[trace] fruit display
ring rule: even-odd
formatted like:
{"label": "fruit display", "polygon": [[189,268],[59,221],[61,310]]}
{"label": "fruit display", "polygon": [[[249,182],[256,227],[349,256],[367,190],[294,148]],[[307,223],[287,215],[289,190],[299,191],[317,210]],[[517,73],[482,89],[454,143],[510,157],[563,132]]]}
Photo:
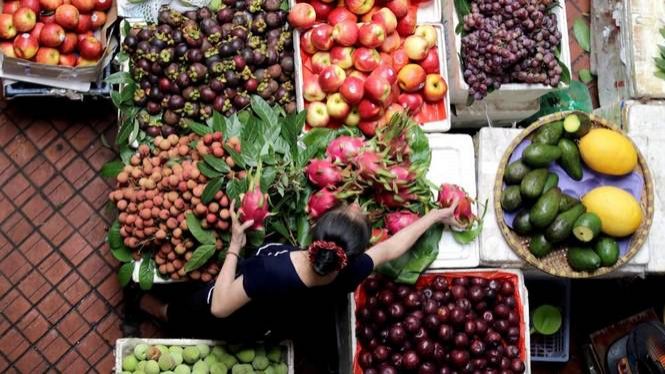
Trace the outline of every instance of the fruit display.
{"label": "fruit display", "polygon": [[266,0],[255,4],[248,1],[231,1],[215,12],[206,7],[182,13],[164,7],[159,11],[158,24],[132,27],[122,42],[122,50],[130,58],[129,69],[132,79],[123,81],[133,89],[130,102],[141,109],[138,116],[141,121],[141,127],[152,136],[165,135],[162,126],[187,128],[189,122],[210,119],[214,110],[227,116],[237,112],[249,105],[251,95],[258,95],[271,104],[279,104],[289,114],[296,110],[293,80],[294,68],[292,34],[286,21],[287,13],[280,9],[280,1]]}
{"label": "fruit display", "polygon": [[515,274],[499,272],[453,273],[422,275],[415,286],[401,285],[379,276],[370,276],[355,293],[356,308],[355,313],[356,321],[355,332],[358,342],[354,362],[354,373],[402,373],[407,372],[430,373],[480,372],[487,373],[523,373],[526,369],[526,331],[523,300],[519,291],[520,285]]}
{"label": "fruit display", "polygon": [[323,2],[297,3],[289,14],[289,23],[299,31],[300,55],[302,62],[302,92],[307,112],[307,124],[312,127],[338,127],[342,125],[357,127],[368,137],[374,136],[378,127],[386,126],[395,112],[406,110],[420,123],[446,119],[445,104],[448,87],[441,71],[441,52],[438,48],[439,31],[432,25],[416,25],[416,7],[405,0],[394,0],[378,3],[373,1],[353,1],[339,6]]}
{"label": "fruit display", "polygon": [[510,1],[488,0],[466,0],[454,3],[462,25],[456,30],[461,33],[461,56],[463,77],[469,87],[469,95],[472,99],[481,100],[489,93],[500,88],[504,84],[513,83],[540,84],[553,87],[557,87],[561,81],[569,79],[567,68],[558,62],[562,34],[553,10],[557,5],[557,0],[530,0]]}
{"label": "fruit display", "polygon": [[167,373],[174,374],[247,374],[253,373],[276,374],[289,374],[289,367],[285,359],[287,355],[282,346],[270,346],[258,345],[254,346],[224,345],[195,344],[175,345],[152,344],[141,343],[134,346],[129,352],[125,352],[121,360],[121,367],[117,368],[118,372],[124,374],[132,373],[151,374]]}
{"label": "fruit display", "polygon": [[594,126],[592,119],[583,113],[572,113],[553,121],[543,123],[529,139],[524,140],[515,148],[505,168],[499,200],[505,222],[525,243],[536,262],[560,256],[557,249],[567,250],[567,264],[573,271],[593,273],[602,267],[614,267],[622,255],[627,253],[631,237],[643,223],[645,216],[639,200],[644,196],[645,179],[638,171],[638,154],[631,140],[621,133],[609,128]]}
{"label": "fruit display", "polygon": [[112,5],[112,0],[80,0],[63,2],[62,0],[13,0],[4,3],[0,20],[0,53],[6,56],[29,60],[42,64],[72,67],[94,65],[102,56],[105,48],[99,38],[99,30],[106,24],[108,11]]}

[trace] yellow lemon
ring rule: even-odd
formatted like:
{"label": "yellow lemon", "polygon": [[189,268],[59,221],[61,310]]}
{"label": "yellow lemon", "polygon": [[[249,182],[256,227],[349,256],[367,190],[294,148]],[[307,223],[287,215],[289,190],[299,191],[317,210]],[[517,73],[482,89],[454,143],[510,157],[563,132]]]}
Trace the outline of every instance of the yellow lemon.
{"label": "yellow lemon", "polygon": [[588,134],[581,138],[579,142],[579,148],[581,156],[587,166],[593,170],[605,174],[618,176],[627,174],[631,172],[635,169],[637,162],[637,153],[631,141],[625,136],[619,132],[603,128],[597,128],[591,130]]}
{"label": "yellow lemon", "polygon": [[640,206],[637,200],[629,193],[619,188],[611,186],[601,186],[590,191],[582,197],[582,203],[586,208],[588,212],[595,213],[600,218],[602,225],[602,231],[606,234],[615,237],[624,237],[633,234],[641,224],[643,218],[643,214]]}

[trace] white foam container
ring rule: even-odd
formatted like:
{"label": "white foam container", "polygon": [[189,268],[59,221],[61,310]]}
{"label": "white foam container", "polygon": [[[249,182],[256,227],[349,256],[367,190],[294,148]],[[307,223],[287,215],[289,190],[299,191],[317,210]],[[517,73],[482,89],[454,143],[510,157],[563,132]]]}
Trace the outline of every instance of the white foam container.
{"label": "white foam container", "polygon": [[[447,52],[449,75],[449,81],[452,103],[457,104],[466,104],[467,100],[469,87],[463,78],[460,58],[461,54],[461,35],[454,32],[459,20],[455,10],[453,0],[444,0],[442,15],[442,20],[445,27],[446,48]],[[516,102],[530,102],[549,92],[562,88],[567,88],[566,84],[561,83],[557,88],[540,84],[530,84],[513,83],[504,85],[486,96],[482,101],[499,103]],[[557,18],[558,27],[561,34],[561,52],[560,59],[572,74],[567,21],[566,16],[565,1],[559,1],[559,5],[552,10]]]}
{"label": "white foam container", "polygon": [[[353,373],[353,361],[357,346],[357,341],[355,332],[356,322],[355,314],[356,308],[354,293],[348,294],[348,306],[343,316],[338,317],[337,326],[338,336],[344,336],[346,333],[350,338],[345,346],[340,346],[340,372],[345,373]],[[469,269],[459,270],[452,269],[448,270],[433,270],[426,272],[430,274],[445,274],[465,272],[486,273],[494,273],[498,272],[503,273],[513,274],[517,276],[519,285],[518,294],[523,307],[522,324],[523,331],[525,331],[524,341],[526,353],[525,373],[531,373],[530,361],[530,321],[528,297],[528,292],[525,286],[523,273],[519,270],[505,269]]]}
{"label": "white foam container", "polygon": [[[472,198],[477,195],[475,159],[473,140],[470,135],[460,134],[428,134],[429,145],[432,153],[432,161],[427,175],[428,179],[438,186],[444,183],[452,183],[460,185]],[[479,239],[464,245],[455,241],[449,229],[445,230],[439,243],[439,253],[430,267],[434,269],[457,268],[470,268],[479,266]],[[474,213],[478,214],[479,207],[475,205]]]}
{"label": "white foam container", "polygon": [[[181,346],[193,346],[199,344],[205,344],[211,346],[224,344],[224,342],[212,340],[194,339],[155,339],[133,338],[124,338],[116,340],[115,348],[115,368],[114,373],[118,374],[122,374],[122,361],[124,357],[132,352],[135,346],[139,344],[158,345],[163,345],[170,346],[174,345]],[[280,343],[280,346],[286,349],[285,357],[283,357],[288,367],[288,374],[294,374],[294,349],[293,342],[288,340]],[[229,367],[229,374],[231,371]]]}
{"label": "white foam container", "polygon": [[460,104],[452,104],[455,111],[451,114],[452,120],[452,129],[463,128],[478,128],[488,126],[501,126],[503,127],[510,126],[535,114],[540,110],[540,101],[537,99],[530,102],[496,102],[476,101],[471,106],[467,106]]}

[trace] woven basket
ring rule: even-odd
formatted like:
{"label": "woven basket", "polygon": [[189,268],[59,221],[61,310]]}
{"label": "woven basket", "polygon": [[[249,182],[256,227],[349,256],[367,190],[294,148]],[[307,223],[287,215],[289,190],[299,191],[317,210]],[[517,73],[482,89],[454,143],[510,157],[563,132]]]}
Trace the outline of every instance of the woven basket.
{"label": "woven basket", "polygon": [[506,241],[515,253],[531,265],[545,272],[555,276],[570,278],[588,278],[600,276],[614,271],[629,261],[639,250],[645,241],[653,219],[654,209],[654,189],[653,180],[645,159],[637,147],[638,161],[636,172],[642,174],[644,181],[644,186],[641,196],[640,205],[644,214],[644,219],[636,232],[632,235],[627,252],[622,256],[613,267],[603,267],[593,272],[579,272],[572,269],[567,262],[565,246],[559,247],[543,258],[537,258],[531,254],[528,248],[528,237],[520,236],[505,223],[503,210],[500,203],[503,186],[503,178],[505,170],[511,155],[517,146],[525,139],[529,138],[541,127],[546,124],[563,119],[568,115],[577,113],[589,117],[594,128],[602,127],[611,129],[620,132],[625,135],[617,126],[604,119],[590,114],[572,111],[552,114],[541,118],[523,131],[512,142],[506,150],[499,164],[494,186],[494,208],[498,225]]}

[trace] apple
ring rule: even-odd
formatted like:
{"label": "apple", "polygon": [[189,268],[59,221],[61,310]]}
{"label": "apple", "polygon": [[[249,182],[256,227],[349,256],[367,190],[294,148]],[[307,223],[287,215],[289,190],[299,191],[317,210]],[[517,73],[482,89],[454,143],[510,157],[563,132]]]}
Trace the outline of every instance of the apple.
{"label": "apple", "polygon": [[350,111],[350,107],[348,103],[344,99],[342,95],[338,92],[327,96],[326,107],[330,118],[337,119],[341,120],[346,118]]}
{"label": "apple", "polygon": [[364,14],[360,17],[360,21],[363,23],[368,23],[372,22],[372,18],[375,13],[381,8],[375,4],[368,12]]}
{"label": "apple", "polygon": [[93,66],[97,64],[97,60],[90,60],[86,59],[81,56],[78,56],[76,66],[79,67]]}
{"label": "apple", "polygon": [[101,55],[103,50],[101,42],[97,40],[94,36],[86,36],[85,38],[79,41],[78,46],[80,56],[86,60],[98,60]]}
{"label": "apple", "polygon": [[382,107],[378,104],[371,101],[367,99],[364,99],[359,103],[358,108],[361,119],[366,120],[371,119],[375,119],[382,115]]}
{"label": "apple", "polygon": [[77,36],[77,47],[79,43],[84,39],[89,36],[94,36],[93,32],[91,31],[87,31],[87,32],[75,35]]}
{"label": "apple", "polygon": [[306,120],[308,124],[312,127],[325,127],[329,122],[330,118],[327,109],[326,104],[317,101],[309,104],[307,108]]}
{"label": "apple", "polygon": [[415,32],[416,24],[416,9],[409,9],[407,15],[399,20],[397,26],[396,30],[400,36],[405,37],[411,35]]}
{"label": "apple", "polygon": [[70,5],[71,5],[71,0],[63,0],[63,4]]}
{"label": "apple", "polygon": [[378,121],[376,120],[365,120],[360,122],[359,121],[358,127],[365,136],[370,137],[374,137],[376,134],[376,130],[378,126]]}
{"label": "apple", "polygon": [[34,27],[30,32],[31,36],[32,36],[38,40],[40,39],[40,36],[45,24],[41,22],[37,22]]}
{"label": "apple", "polygon": [[34,28],[37,21],[36,13],[32,9],[25,7],[20,7],[13,15],[13,24],[17,32],[28,32]]}
{"label": "apple", "polygon": [[319,84],[319,79],[318,75],[306,75],[304,79],[303,86],[303,96],[306,100],[311,102],[316,101],[320,101],[324,99],[326,95],[321,88]]}
{"label": "apple", "polygon": [[5,39],[10,39],[16,36],[17,31],[13,23],[13,16],[10,14],[0,14],[0,38]]}
{"label": "apple", "polygon": [[47,11],[49,12],[41,11],[39,15],[39,21],[45,24],[54,23],[55,23],[55,12],[53,11]]}
{"label": "apple", "polygon": [[331,63],[339,66],[343,69],[347,69],[352,67],[353,63],[352,56],[353,48],[349,47],[340,47],[336,46],[331,49],[330,55]]}
{"label": "apple", "polygon": [[342,68],[336,65],[332,65],[324,69],[319,76],[319,84],[324,92],[329,93],[336,92],[340,87],[343,83],[346,78],[346,74]]}
{"label": "apple", "polygon": [[364,85],[364,82],[367,78],[367,74],[357,70],[352,70],[347,76],[359,78],[363,83]]}
{"label": "apple", "polygon": [[107,18],[106,13],[102,11],[94,11],[90,18],[92,23],[92,29],[95,30],[100,28],[103,27],[106,22]]}
{"label": "apple", "polygon": [[339,90],[339,91],[347,102],[351,104],[355,104],[359,103],[362,99],[364,95],[364,80],[359,78],[355,76],[350,76],[345,79]]}
{"label": "apple", "polygon": [[40,47],[35,57],[35,61],[38,63],[52,65],[57,65],[60,60],[60,54],[58,50],[53,48]]}
{"label": "apple", "polygon": [[393,67],[389,64],[380,64],[379,67],[372,72],[369,77],[376,76],[380,77],[384,79],[392,86],[397,80],[397,74]]}
{"label": "apple", "polygon": [[65,40],[66,35],[64,29],[59,25],[54,23],[45,25],[40,35],[39,39],[40,45],[53,48],[60,46]]}
{"label": "apple", "polygon": [[11,42],[6,41],[4,42],[0,42],[0,54],[2,54],[7,57],[16,57],[15,55],[13,46]]}
{"label": "apple", "polygon": [[360,121],[360,117],[359,113],[358,108],[354,106],[351,109],[344,121],[344,124],[348,126],[356,126],[358,125]]}
{"label": "apple", "polygon": [[380,25],[384,28],[386,34],[388,35],[392,34],[396,30],[397,24],[397,19],[394,13],[387,7],[383,7],[373,14],[371,21]]}
{"label": "apple", "polygon": [[341,22],[346,21],[351,21],[355,23],[357,22],[357,16],[344,7],[337,7],[331,11],[327,18],[329,24],[333,26]]}
{"label": "apple", "polygon": [[373,0],[346,0],[345,5],[348,9],[348,10],[357,15],[361,15],[366,13],[370,11],[374,5],[375,1]]}
{"label": "apple", "polygon": [[398,84],[401,90],[408,92],[414,92],[419,90],[424,87],[425,82],[426,74],[424,70],[420,65],[414,64],[406,64],[398,73],[397,78]]}
{"label": "apple", "polygon": [[437,36],[436,31],[432,25],[421,25],[416,27],[414,34],[415,35],[423,37],[427,42],[429,49],[435,46],[437,42]]}
{"label": "apple", "polygon": [[383,103],[390,95],[391,91],[391,87],[389,82],[378,74],[370,74],[367,80],[365,80],[364,86],[365,96],[379,103]]}
{"label": "apple", "polygon": [[13,44],[14,50],[16,57],[26,59],[31,59],[37,52],[39,48],[38,40],[30,35],[29,33],[22,33],[17,36],[14,40]]}
{"label": "apple", "polygon": [[399,49],[399,48],[401,44],[401,39],[398,33],[393,33],[385,37],[385,39],[380,48],[382,52],[389,53]]}
{"label": "apple", "polygon": [[56,24],[57,23],[67,30],[75,30],[79,22],[79,12],[77,8],[72,5],[64,4],[56,8],[55,15]]}
{"label": "apple", "polygon": [[424,59],[427,55],[429,48],[427,42],[423,37],[415,35],[411,35],[405,39],[403,47],[408,57],[412,60],[419,61]]}
{"label": "apple", "polygon": [[393,62],[393,68],[397,71],[399,72],[402,68],[410,62],[409,58],[404,50],[405,49],[400,48],[392,54]]}
{"label": "apple", "polygon": [[387,101],[386,100],[386,104],[391,104],[397,102],[398,97],[401,93],[401,91],[397,82],[395,82],[391,87],[391,95]]}
{"label": "apple", "polygon": [[427,74],[432,74],[440,72],[440,63],[438,55],[438,50],[435,46],[434,48],[430,48],[425,58],[419,63],[423,68]]}
{"label": "apple", "polygon": [[59,48],[60,53],[63,54],[69,54],[75,51],[78,43],[78,38],[76,34],[71,32],[67,32],[63,41]]}
{"label": "apple", "polygon": [[32,9],[35,14],[39,14],[40,10],[40,5],[39,0],[20,0],[20,4],[19,8],[22,7],[26,7]]}
{"label": "apple", "polygon": [[336,24],[333,28],[332,37],[334,41],[338,44],[342,46],[353,46],[358,39],[359,30],[356,22],[349,20],[345,20]]}
{"label": "apple", "polygon": [[39,0],[39,3],[42,11],[46,10],[53,11],[59,7],[64,2],[61,0]]}
{"label": "apple", "polygon": [[326,67],[331,66],[331,56],[329,52],[323,52],[319,51],[314,54],[311,59],[312,71],[313,73],[318,74]]}
{"label": "apple", "polygon": [[72,0],[71,5],[72,5],[78,9],[80,13],[90,13],[94,10],[95,4],[95,0]]}
{"label": "apple", "polygon": [[86,14],[80,14],[79,17],[79,21],[75,29],[75,32],[79,34],[84,34],[92,30],[92,23],[91,16]]}
{"label": "apple", "polygon": [[317,50],[314,46],[311,40],[312,30],[310,29],[305,32],[301,35],[300,42],[301,49],[305,52],[309,54],[314,54]]}
{"label": "apple", "polygon": [[365,72],[370,72],[374,70],[380,63],[381,59],[378,53],[375,49],[363,48],[362,47],[354,50],[352,54],[352,58],[354,63],[354,67],[358,70]]}
{"label": "apple", "polygon": [[423,91],[423,96],[426,101],[434,102],[442,100],[445,95],[447,91],[447,85],[446,83],[440,74],[428,74],[426,77],[424,90]]}
{"label": "apple", "polygon": [[77,58],[76,60],[76,55],[72,54],[60,54],[59,64],[65,66],[73,67],[76,66]]}
{"label": "apple", "polygon": [[317,50],[324,51],[330,50],[333,44],[332,33],[333,27],[327,24],[319,24],[312,28],[312,32],[311,39],[312,43]]}
{"label": "apple", "polygon": [[114,0],[96,0],[95,3],[95,10],[100,11],[107,11],[112,7],[113,1]]}
{"label": "apple", "polygon": [[409,0],[388,0],[386,3],[386,7],[395,15],[398,20],[406,16],[409,10]]}
{"label": "apple", "polygon": [[3,4],[2,14],[13,14],[20,6],[20,2],[18,1],[10,1]]}
{"label": "apple", "polygon": [[324,2],[319,0],[311,0],[310,3],[314,10],[316,15],[316,19],[325,22],[330,12],[334,9],[334,5],[329,3]]}
{"label": "apple", "polygon": [[421,95],[417,93],[403,93],[399,95],[397,102],[400,105],[410,113],[415,113],[419,111],[423,104],[423,99]]}
{"label": "apple", "polygon": [[291,10],[287,18],[289,23],[295,28],[303,30],[309,28],[313,26],[316,19],[316,14],[315,10],[313,6],[307,3],[297,3]]}
{"label": "apple", "polygon": [[370,48],[374,48],[378,47],[382,44],[385,39],[386,33],[382,26],[378,24],[374,23],[364,23],[359,29],[358,41],[364,46]]}
{"label": "apple", "polygon": [[392,118],[395,114],[400,113],[404,111],[404,108],[400,105],[396,103],[392,103],[386,110],[383,116],[383,120],[385,120],[388,124]]}

